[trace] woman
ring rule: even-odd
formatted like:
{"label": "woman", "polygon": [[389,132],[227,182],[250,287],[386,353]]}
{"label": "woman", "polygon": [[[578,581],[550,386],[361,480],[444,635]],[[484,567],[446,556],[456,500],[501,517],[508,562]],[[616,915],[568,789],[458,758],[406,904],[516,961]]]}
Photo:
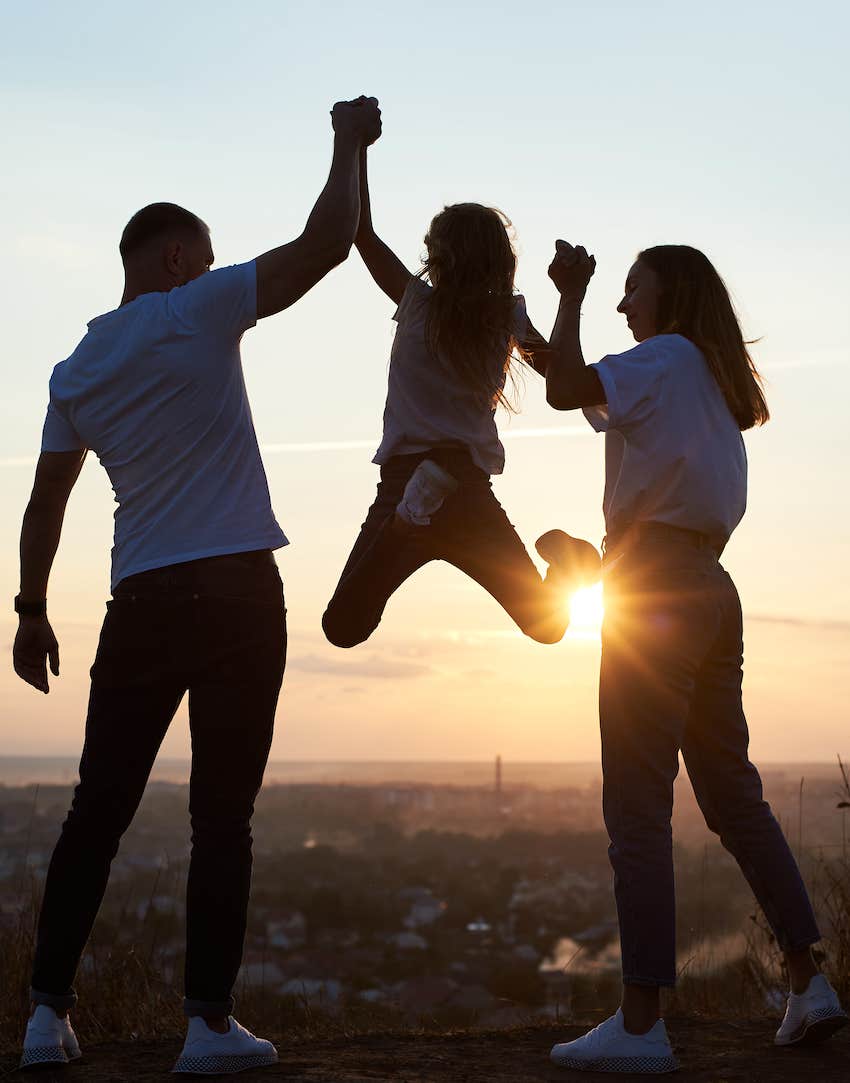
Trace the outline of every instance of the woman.
{"label": "woman", "polygon": [[780,1046],[822,1040],[848,1021],[835,994],[814,963],[810,947],[820,938],[806,889],[780,827],[763,798],[760,776],[748,758],[748,730],[742,706],[742,615],[736,587],[717,559],[745,510],[747,470],[741,431],[769,420],[768,408],[725,285],[705,255],[688,246],[659,246],[642,251],[626,277],[625,295],[618,306],[639,345],[586,367],[579,342],[580,306],[596,262],[584,249],[559,242],[549,272],[561,294],[547,373],[547,400],[559,411],[582,407],[593,428],[606,433],[605,540],[603,564],[606,603],[600,681],[604,816],[611,843],[623,965],[623,999],[617,1014],[576,1041],[554,1046],[552,1060],[567,1067],[609,1071],[666,1072],[676,1068],[660,1012],[660,989],[675,983],[674,897],[671,824],[673,786],[680,749],[706,822],[736,859],[753,890],[786,957],[791,986],[787,1012],[775,1039]]}
{"label": "woman", "polygon": [[450,562],[486,588],[528,636],[546,644],[560,641],[568,622],[567,593],[599,575],[599,557],[592,545],[556,530],[539,537],[536,550],[551,567],[543,580],[493,492],[489,476],[503,472],[504,454],[495,423],[496,406],[509,405],[504,388],[516,354],[543,372],[549,347],[529,323],[523,297],[514,293],[515,254],[501,213],[473,202],[448,206],[433,219],[425,239],[427,258],[419,274],[413,275],[372,229],[365,151],[361,162],[361,216],[355,243],[374,281],[395,304],[397,329],[391,354],[383,436],[374,460],[382,469],[376,496],[323,617],[324,633],[335,646],[350,647],[366,640],[377,627],[389,598],[414,571],[435,558]]}

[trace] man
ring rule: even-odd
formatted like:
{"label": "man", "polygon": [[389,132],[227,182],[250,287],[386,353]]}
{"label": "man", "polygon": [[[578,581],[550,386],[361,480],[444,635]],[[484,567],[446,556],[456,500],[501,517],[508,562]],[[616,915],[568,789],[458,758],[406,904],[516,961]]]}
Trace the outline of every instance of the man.
{"label": "man", "polygon": [[32,1010],[21,1066],[67,1062],[80,1054],[67,1014],[75,1002],[73,979],[105,890],[112,859],[141,799],[156,753],[183,695],[188,691],[192,751],[190,798],[192,849],[188,880],[185,991],[189,1030],[177,1072],[231,1072],[278,1061],[275,1047],[244,1030],[232,1017],[232,990],[241,961],[251,874],[251,816],[270,747],[275,709],[285,664],[286,630],[282,588],[272,551],[287,542],[273,514],[243,381],[239,345],[244,330],[291,305],[348,256],[359,221],[359,152],[381,134],[377,100],[362,98],[333,106],[334,152],[329,178],[299,238],[244,264],[209,272],[214,259],[208,228],[196,215],[172,204],[154,204],[133,215],[120,240],[126,283],[119,308],[91,321],[75,353],[55,367],[34,488],[21,528],[21,590],[14,603],[21,620],[14,647],[14,670],[27,682],[48,693],[47,664],[59,675],[58,645],[46,615],[47,585],[68,497],[90,448],[108,471],[118,503],[112,559],[112,593],[94,662],[79,785],[50,864],[39,923],[32,984]]}

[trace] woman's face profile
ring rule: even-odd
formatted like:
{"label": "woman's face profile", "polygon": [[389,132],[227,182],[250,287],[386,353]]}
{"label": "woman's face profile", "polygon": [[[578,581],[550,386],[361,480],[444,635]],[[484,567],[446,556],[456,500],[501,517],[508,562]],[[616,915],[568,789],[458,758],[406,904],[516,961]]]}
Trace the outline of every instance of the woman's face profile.
{"label": "woman's face profile", "polygon": [[627,276],[624,295],[616,310],[626,316],[628,326],[637,342],[641,342],[658,333],[657,317],[661,290],[657,274],[650,268],[638,260],[631,267]]}

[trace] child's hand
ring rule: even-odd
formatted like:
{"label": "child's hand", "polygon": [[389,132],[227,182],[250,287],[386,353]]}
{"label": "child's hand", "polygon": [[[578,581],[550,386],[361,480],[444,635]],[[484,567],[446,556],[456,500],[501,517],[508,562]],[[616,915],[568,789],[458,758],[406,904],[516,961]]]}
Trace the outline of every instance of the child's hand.
{"label": "child's hand", "polygon": [[331,112],[332,125],[335,132],[350,132],[360,139],[363,146],[372,145],[381,135],[381,112],[376,98],[361,96],[351,101],[336,102]]}
{"label": "child's hand", "polygon": [[596,265],[594,256],[588,254],[583,246],[573,246],[559,239],[556,243],[556,253],[548,269],[549,276],[564,298],[581,302],[585,295],[589,281],[594,273]]}

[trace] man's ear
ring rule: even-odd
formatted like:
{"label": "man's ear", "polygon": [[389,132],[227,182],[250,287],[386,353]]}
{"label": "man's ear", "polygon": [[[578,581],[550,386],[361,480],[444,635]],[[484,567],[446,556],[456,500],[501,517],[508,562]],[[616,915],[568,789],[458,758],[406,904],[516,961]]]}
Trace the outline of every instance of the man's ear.
{"label": "man's ear", "polygon": [[176,278],[181,278],[183,273],[184,265],[184,255],[182,243],[178,240],[174,240],[166,243],[163,251],[163,255],[166,268],[169,274]]}

